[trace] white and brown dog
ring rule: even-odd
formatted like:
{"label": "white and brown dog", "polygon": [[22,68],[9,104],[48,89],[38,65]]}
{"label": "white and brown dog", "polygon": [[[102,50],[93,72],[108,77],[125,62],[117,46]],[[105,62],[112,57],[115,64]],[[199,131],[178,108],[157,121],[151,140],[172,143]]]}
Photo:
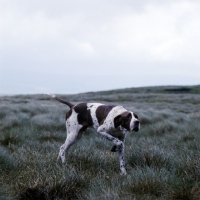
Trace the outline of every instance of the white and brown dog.
{"label": "white and brown dog", "polygon": [[124,142],[127,132],[132,131],[139,131],[140,127],[140,123],[136,114],[125,109],[121,106],[117,105],[106,105],[98,103],[82,103],[75,105],[71,104],[71,103],[61,99],[56,96],[52,94],[48,95],[52,97],[60,102],[69,106],[70,110],[66,114],[66,123],[67,135],[65,143],[61,146],[59,152],[58,159],[61,158],[62,162],[65,163],[65,153],[69,147],[79,140],[84,132],[88,127],[92,127],[96,129],[99,134],[107,139],[113,143],[114,145],[110,151],[117,152],[117,150],[119,154],[120,166],[121,174],[126,174],[125,164],[124,157]]}

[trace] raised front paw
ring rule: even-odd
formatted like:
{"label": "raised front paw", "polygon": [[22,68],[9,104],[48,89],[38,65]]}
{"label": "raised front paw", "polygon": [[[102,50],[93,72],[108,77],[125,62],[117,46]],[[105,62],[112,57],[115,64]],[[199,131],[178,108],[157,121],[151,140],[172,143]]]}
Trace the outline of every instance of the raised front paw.
{"label": "raised front paw", "polygon": [[117,152],[118,150],[117,146],[115,145],[111,148],[111,152]]}

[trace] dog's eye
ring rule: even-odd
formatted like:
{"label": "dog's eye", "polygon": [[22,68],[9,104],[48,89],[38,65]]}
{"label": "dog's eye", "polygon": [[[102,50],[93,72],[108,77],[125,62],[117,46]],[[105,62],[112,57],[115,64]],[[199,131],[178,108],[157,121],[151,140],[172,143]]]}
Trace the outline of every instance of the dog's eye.
{"label": "dog's eye", "polygon": [[138,118],[138,117],[135,113],[134,116],[137,120]]}
{"label": "dog's eye", "polygon": [[129,116],[126,116],[126,118],[128,121],[131,117],[131,115],[127,115]]}

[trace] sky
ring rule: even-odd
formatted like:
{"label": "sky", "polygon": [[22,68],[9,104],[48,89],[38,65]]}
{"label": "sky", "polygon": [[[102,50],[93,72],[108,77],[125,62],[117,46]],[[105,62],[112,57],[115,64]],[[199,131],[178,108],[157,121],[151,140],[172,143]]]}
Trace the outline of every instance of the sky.
{"label": "sky", "polygon": [[0,0],[0,94],[22,94],[55,93],[71,94],[94,91],[98,91],[123,88],[165,85],[196,85],[200,83],[200,0],[194,0],[124,0],[54,0]]}

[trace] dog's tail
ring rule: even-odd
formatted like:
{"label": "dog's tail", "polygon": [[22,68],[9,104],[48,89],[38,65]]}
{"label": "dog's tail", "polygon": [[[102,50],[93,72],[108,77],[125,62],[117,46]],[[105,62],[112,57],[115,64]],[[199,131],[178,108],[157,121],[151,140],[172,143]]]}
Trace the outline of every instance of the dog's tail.
{"label": "dog's tail", "polygon": [[69,102],[59,98],[55,95],[53,94],[45,94],[52,97],[58,101],[69,106],[71,109],[74,105]]}

